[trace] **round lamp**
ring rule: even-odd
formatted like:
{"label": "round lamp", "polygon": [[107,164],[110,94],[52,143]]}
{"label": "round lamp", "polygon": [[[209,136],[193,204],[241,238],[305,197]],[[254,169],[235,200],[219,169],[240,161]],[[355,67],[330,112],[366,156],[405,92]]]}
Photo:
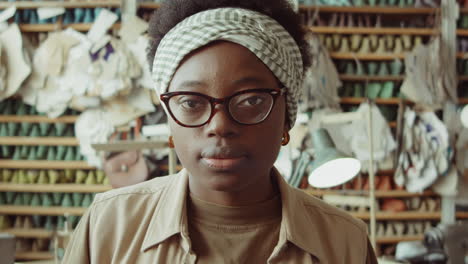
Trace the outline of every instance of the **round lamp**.
{"label": "round lamp", "polygon": [[357,176],[361,169],[361,165],[360,161],[344,154],[337,150],[330,136],[326,130],[321,128],[313,133],[312,138],[315,150],[315,158],[312,164],[311,171],[308,177],[308,183],[315,188],[328,188],[343,184]]}

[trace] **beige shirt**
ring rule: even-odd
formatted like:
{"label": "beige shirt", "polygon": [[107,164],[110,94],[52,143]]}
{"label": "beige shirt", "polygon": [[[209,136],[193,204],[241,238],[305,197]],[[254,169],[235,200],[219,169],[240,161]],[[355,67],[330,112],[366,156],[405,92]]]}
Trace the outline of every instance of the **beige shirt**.
{"label": "beige shirt", "polygon": [[[126,263],[134,264],[165,263],[178,263],[195,264],[197,260],[188,231],[187,203],[188,187],[188,174],[185,169],[178,174],[154,179],[134,186],[113,190],[96,196],[95,200],[81,220],[68,246],[63,262],[67,264],[82,263],[104,264],[109,263],[121,264]],[[284,264],[293,263],[310,264],[314,263],[349,264],[377,263],[373,253],[369,248],[365,224],[342,211],[325,203],[318,199],[288,185],[279,174],[275,172],[281,197],[282,206],[281,210],[282,214],[278,242],[268,260],[269,264]]]}

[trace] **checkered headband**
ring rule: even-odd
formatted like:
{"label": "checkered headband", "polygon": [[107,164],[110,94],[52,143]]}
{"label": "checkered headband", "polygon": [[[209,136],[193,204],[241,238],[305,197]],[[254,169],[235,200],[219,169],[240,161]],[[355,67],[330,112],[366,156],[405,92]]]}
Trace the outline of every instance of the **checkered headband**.
{"label": "checkered headband", "polygon": [[152,76],[157,94],[161,94],[167,92],[170,83],[180,63],[189,53],[214,41],[221,40],[229,41],[246,47],[261,60],[287,89],[286,101],[290,127],[294,125],[296,119],[297,107],[303,76],[303,68],[302,57],[298,45],[289,33],[277,22],[269,16],[254,11],[238,8],[220,8],[200,12],[189,17],[178,24],[164,36],[159,45],[154,58]]}

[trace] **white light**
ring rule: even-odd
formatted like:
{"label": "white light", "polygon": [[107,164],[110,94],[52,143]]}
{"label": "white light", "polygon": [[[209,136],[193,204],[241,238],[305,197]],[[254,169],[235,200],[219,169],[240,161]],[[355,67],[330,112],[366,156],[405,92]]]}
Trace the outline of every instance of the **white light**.
{"label": "white light", "polygon": [[461,113],[461,121],[464,127],[468,128],[468,105],[466,105],[463,109]]}
{"label": "white light", "polygon": [[308,181],[311,186],[318,188],[327,188],[339,185],[345,183],[353,178],[358,174],[361,169],[361,165],[360,161],[354,158],[340,158],[328,162],[315,169],[308,177]]}

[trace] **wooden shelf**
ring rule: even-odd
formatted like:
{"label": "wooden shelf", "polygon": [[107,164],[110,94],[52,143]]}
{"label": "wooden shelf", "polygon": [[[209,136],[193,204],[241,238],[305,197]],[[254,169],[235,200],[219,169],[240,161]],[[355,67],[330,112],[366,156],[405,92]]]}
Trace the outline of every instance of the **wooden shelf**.
{"label": "wooden shelf", "polygon": [[8,122],[15,123],[19,123],[23,122],[30,123],[75,123],[78,117],[79,116],[62,116],[54,119],[46,117],[47,116],[29,115],[23,115],[25,116],[17,115],[0,115],[0,123],[4,123]]}
{"label": "wooden shelf", "polygon": [[6,233],[8,233],[20,238],[51,238],[54,234],[56,232],[49,230],[37,228],[29,229],[14,228],[10,228],[12,229],[5,229],[1,230],[1,232]]}
{"label": "wooden shelf", "polygon": [[15,259],[18,260],[52,260],[54,257],[53,253],[47,252],[17,252],[15,256]]}
{"label": "wooden shelf", "polygon": [[392,76],[363,75],[349,75],[343,74],[339,76],[340,79],[344,81],[403,81],[405,77],[404,75]]}
{"label": "wooden shelf", "polygon": [[49,207],[31,206],[20,206],[6,205],[2,205],[0,208],[0,214],[11,215],[43,215],[58,216],[62,216],[66,214],[80,216],[84,214],[87,208],[77,207],[67,207],[53,206]]}
{"label": "wooden shelf", "polygon": [[407,236],[401,236],[383,237],[378,237],[376,242],[380,244],[395,244],[400,242],[409,241],[418,241],[423,240],[424,236],[424,235],[409,235]]}
{"label": "wooden shelf", "polygon": [[462,104],[468,104],[468,98],[459,98],[459,103]]}
{"label": "wooden shelf", "polygon": [[395,54],[391,53],[385,54],[376,54],[372,53],[366,54],[348,52],[344,53],[340,52],[331,52],[329,56],[333,59],[348,60],[356,60],[354,59],[366,61],[365,60],[379,61],[388,60],[403,59],[405,58],[404,54]]}
{"label": "wooden shelf", "polygon": [[[373,100],[376,104],[383,105],[394,105],[398,106],[399,103],[401,99],[399,98],[377,98]],[[342,97],[340,101],[343,104],[360,104],[366,101],[367,99],[368,98],[350,97]]]}
{"label": "wooden shelf", "polygon": [[9,169],[82,169],[86,170],[97,169],[94,167],[89,165],[84,161],[58,161],[36,160],[32,161],[26,160],[10,160],[0,159],[0,168]]}
{"label": "wooden shelf", "polygon": [[112,187],[108,185],[98,185],[70,184],[18,184],[4,183],[0,183],[0,192],[20,192],[43,193],[94,193],[98,193],[108,191],[112,189]]}
{"label": "wooden shelf", "polygon": [[410,7],[406,8],[390,6],[309,6],[301,5],[300,8],[301,11],[313,10],[313,11],[317,10],[324,13],[344,13],[342,12],[350,13],[369,14],[367,13],[380,14],[408,15],[415,14],[434,14],[440,11],[440,8],[420,8]]}
{"label": "wooden shelf", "polygon": [[[47,32],[56,31],[57,29],[64,28],[72,28],[78,31],[83,31],[81,32],[89,31],[92,25],[91,23],[81,23],[77,24],[60,24],[62,25],[56,24],[19,24],[19,27],[22,32]],[[119,29],[121,25],[119,24],[114,24],[111,29]]]}
{"label": "wooden shelf", "polygon": [[323,34],[366,34],[389,35],[423,35],[430,36],[436,34],[437,30],[433,28],[401,28],[379,27],[339,27],[317,26],[309,27],[307,28],[314,33]]}
{"label": "wooden shelf", "polygon": [[0,9],[5,9],[9,7],[14,6],[18,9],[35,9],[43,7],[53,7],[76,8],[85,8],[108,7],[120,7],[121,3],[120,1],[111,1],[105,0],[107,1],[98,0],[100,1],[24,1],[4,2],[0,2]]}
{"label": "wooden shelf", "polygon": [[[412,193],[402,190],[395,190],[393,191],[376,191],[376,198],[408,198],[412,197],[431,196],[437,196],[437,194],[431,191],[427,191],[422,193]],[[331,195],[361,195],[368,196],[369,192],[365,190],[325,190],[309,189],[303,190],[309,194],[316,196]]]}
{"label": "wooden shelf", "polygon": [[0,137],[0,145],[12,145],[37,146],[41,145],[52,146],[78,146],[79,144],[77,138],[71,137]]}
{"label": "wooden shelf", "polygon": [[[441,212],[420,212],[406,211],[404,212],[397,212],[399,213],[391,212],[377,212],[376,216],[377,220],[441,220]],[[353,216],[360,219],[365,220],[370,220],[370,213],[366,212],[348,212]],[[460,219],[468,219],[468,212],[457,212],[456,217]]]}
{"label": "wooden shelf", "polygon": [[140,2],[138,5],[139,8],[148,9],[156,9],[160,7],[160,4],[159,3],[151,2]]}

